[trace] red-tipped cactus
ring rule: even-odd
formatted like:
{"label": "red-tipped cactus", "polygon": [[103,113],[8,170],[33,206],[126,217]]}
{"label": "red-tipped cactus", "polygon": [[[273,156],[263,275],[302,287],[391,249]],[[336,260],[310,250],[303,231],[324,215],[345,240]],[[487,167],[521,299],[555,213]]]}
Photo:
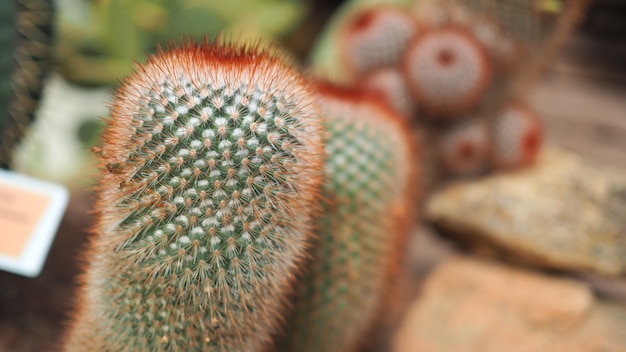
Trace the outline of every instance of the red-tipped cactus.
{"label": "red-tipped cactus", "polygon": [[349,70],[357,74],[378,68],[394,66],[400,61],[408,43],[416,30],[414,21],[408,14],[397,8],[381,6],[372,8],[359,12],[348,22],[341,34],[341,47],[342,59]]}
{"label": "red-tipped cactus", "polygon": [[413,100],[411,93],[408,88],[405,80],[401,72],[393,68],[382,68],[367,74],[357,82],[357,86],[373,94],[377,95],[389,105],[396,112],[410,121],[418,110]]}
{"label": "red-tipped cactus", "polygon": [[446,173],[453,176],[458,176],[475,175],[487,169],[490,153],[490,140],[486,122],[480,119],[467,119],[443,131],[439,137],[439,158],[441,161],[441,165]]}
{"label": "red-tipped cactus", "polygon": [[199,45],[188,44],[153,56],[124,82],[115,95],[108,126],[104,132],[101,162],[102,176],[99,183],[96,210],[98,218],[89,250],[84,257],[88,264],[79,297],[80,308],[74,317],[65,344],[66,351],[262,351],[268,346],[284,315],[285,305],[311,233],[311,224],[322,174],[321,124],[313,95],[303,79],[281,60],[249,48],[204,43]]}
{"label": "red-tipped cactus", "polygon": [[327,129],[326,152],[326,182],[323,189],[323,197],[326,201],[326,211],[320,223],[318,239],[311,254],[312,258],[298,290],[295,314],[287,329],[288,333],[285,351],[305,351],[346,352],[353,351],[384,328],[396,298],[395,286],[398,278],[408,227],[411,222],[412,208],[419,179],[414,171],[416,156],[409,130],[400,117],[370,96],[339,88],[322,85],[319,90],[320,105]]}
{"label": "red-tipped cactus", "polygon": [[419,107],[430,112],[433,116],[460,117],[455,114],[468,112],[478,106],[491,80],[492,68],[487,54],[481,43],[467,30],[460,27],[449,26],[440,28],[423,28],[411,42],[404,57],[404,72],[407,78],[408,84]]}
{"label": "red-tipped cactus", "polygon": [[530,165],[534,162],[540,150],[542,142],[542,127],[539,117],[527,104],[517,103],[508,105],[495,119],[493,123],[493,139],[494,143],[493,148],[492,161],[495,167],[501,169],[512,169]]}

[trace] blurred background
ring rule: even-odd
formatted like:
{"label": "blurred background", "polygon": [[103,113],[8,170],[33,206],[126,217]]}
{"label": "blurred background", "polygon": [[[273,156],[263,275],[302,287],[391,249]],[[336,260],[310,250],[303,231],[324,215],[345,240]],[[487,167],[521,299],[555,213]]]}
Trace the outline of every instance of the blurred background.
{"label": "blurred background", "polygon": [[[2,162],[19,172],[66,185],[71,191],[71,200],[41,275],[33,279],[0,271],[0,351],[53,351],[72,303],[81,250],[85,246],[92,220],[90,188],[97,178],[96,160],[90,148],[97,145],[111,94],[120,80],[158,46],[183,38],[221,35],[243,41],[270,43],[306,69],[329,69],[322,53],[330,45],[319,41],[337,31],[341,17],[365,1],[352,1],[349,6],[343,1],[281,0],[240,0],[218,1],[186,0],[58,0],[53,4],[46,1],[17,1],[17,8],[0,4],[0,22],[13,24],[18,9],[30,8],[53,17],[52,27],[47,27],[35,17],[19,17],[31,28],[20,33],[22,39],[30,35],[45,45],[49,39],[50,52],[34,61],[49,65],[45,74],[41,74],[41,93],[27,92],[39,102],[19,130],[25,131],[19,142],[6,144]],[[626,15],[626,2],[619,0],[596,0],[590,2],[573,30],[554,57],[542,69],[542,75],[528,90],[527,100],[543,121],[545,146],[579,155],[585,164],[611,169],[621,186],[626,182]],[[415,225],[408,250],[406,287],[407,307],[423,292],[433,270],[454,256],[479,253],[481,257],[496,258],[492,251],[450,240],[445,226],[435,226],[427,220]],[[583,292],[592,292],[594,299],[615,311],[623,310],[626,305],[626,280],[621,278],[626,271],[621,269],[608,274],[599,270],[537,265],[540,275],[564,276],[580,284]],[[606,337],[604,328],[589,328],[593,337],[626,343],[626,312],[603,324],[622,326],[615,333],[621,338]],[[611,242],[624,256],[619,268],[626,267],[626,229],[625,225],[617,235],[622,239]],[[435,351],[477,351],[489,349],[458,349],[441,347]],[[616,209],[623,213],[626,196],[623,192]],[[605,350],[626,350],[626,346],[616,342]],[[25,64],[20,67],[29,79],[36,80],[28,74],[31,66]],[[534,268],[532,256],[520,266]],[[547,302],[537,308],[549,310],[555,303]],[[524,338],[508,332],[511,341]],[[484,280],[498,280],[497,274]],[[463,263],[466,269],[474,264]],[[418,318],[415,329],[421,328]]]}

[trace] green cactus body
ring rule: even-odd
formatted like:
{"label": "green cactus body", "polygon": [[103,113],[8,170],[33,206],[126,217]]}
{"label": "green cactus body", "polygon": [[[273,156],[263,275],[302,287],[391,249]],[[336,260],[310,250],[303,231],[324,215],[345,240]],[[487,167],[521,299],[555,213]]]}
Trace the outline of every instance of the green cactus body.
{"label": "green cactus body", "polygon": [[28,126],[33,121],[40,97],[44,78],[50,62],[54,9],[53,0],[4,0],[0,6],[0,47],[2,51],[0,55],[0,167],[7,168],[11,163],[14,146],[23,136]]}
{"label": "green cactus body", "polygon": [[99,218],[89,250],[84,257],[88,262],[80,297],[80,308],[74,317],[64,346],[69,351],[262,351],[281,322],[298,266],[309,242],[310,228],[322,175],[321,124],[312,92],[299,75],[281,60],[250,49],[204,43],[198,46],[190,44],[157,54],[126,80],[116,94],[103,138],[101,166],[103,170],[96,207]]}
{"label": "green cactus body", "polygon": [[389,301],[394,293],[394,282],[397,278],[416,182],[413,172],[415,156],[408,130],[399,117],[370,97],[334,87],[321,87],[320,92],[320,104],[328,132],[326,146],[327,155],[326,170],[327,180],[323,189],[326,211],[318,230],[320,235],[312,251],[312,261],[298,289],[295,314],[287,330],[286,351],[351,351],[361,344],[367,333],[384,325]]}

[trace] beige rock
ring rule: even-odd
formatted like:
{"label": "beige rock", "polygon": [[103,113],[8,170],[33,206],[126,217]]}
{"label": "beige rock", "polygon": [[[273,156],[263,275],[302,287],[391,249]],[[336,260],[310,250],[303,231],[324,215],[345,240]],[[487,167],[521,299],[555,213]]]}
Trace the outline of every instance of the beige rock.
{"label": "beige rock", "polygon": [[624,351],[626,343],[626,309],[596,301],[587,286],[577,281],[550,277],[497,264],[469,259],[454,258],[439,266],[427,280],[422,294],[409,310],[405,320],[394,339],[394,352],[555,352]]}
{"label": "beige rock", "polygon": [[481,179],[455,183],[434,194],[426,206],[426,217],[438,228],[472,246],[500,256],[521,261],[526,264],[558,269],[585,271],[611,275],[626,274],[626,173],[592,167],[571,154],[553,149],[548,149],[533,167],[509,173],[500,173]]}

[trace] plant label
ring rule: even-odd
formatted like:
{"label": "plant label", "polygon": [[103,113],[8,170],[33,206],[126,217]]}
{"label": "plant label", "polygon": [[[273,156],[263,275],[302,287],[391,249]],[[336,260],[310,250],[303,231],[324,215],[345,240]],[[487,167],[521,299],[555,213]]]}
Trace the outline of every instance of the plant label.
{"label": "plant label", "polygon": [[69,194],[66,188],[60,185],[39,180],[10,171],[0,169],[0,269],[29,277],[35,277],[40,273],[68,202]]}

